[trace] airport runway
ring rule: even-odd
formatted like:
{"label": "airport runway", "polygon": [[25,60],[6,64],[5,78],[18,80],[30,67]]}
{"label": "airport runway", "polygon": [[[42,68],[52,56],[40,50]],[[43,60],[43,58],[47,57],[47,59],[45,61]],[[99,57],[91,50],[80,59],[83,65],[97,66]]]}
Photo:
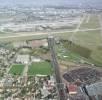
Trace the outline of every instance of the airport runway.
{"label": "airport runway", "polygon": [[97,30],[101,30],[101,28],[91,29],[78,29],[79,28],[80,24],[79,24],[77,28],[77,29],[73,30],[64,30],[56,31],[48,32],[50,31],[46,32],[38,32],[40,33],[36,32],[30,32],[32,33],[28,32],[26,33],[22,33],[11,35],[7,36],[9,35],[5,36],[6,35],[2,36],[4,35],[0,36],[0,42],[6,41],[10,41],[23,40],[24,37],[24,40],[37,39],[43,38],[47,38],[50,34],[52,35],[56,35],[56,33],[59,37],[59,33],[61,37],[61,32],[63,34],[72,33],[71,39],[73,39],[73,38],[77,31],[78,32],[84,32]]}

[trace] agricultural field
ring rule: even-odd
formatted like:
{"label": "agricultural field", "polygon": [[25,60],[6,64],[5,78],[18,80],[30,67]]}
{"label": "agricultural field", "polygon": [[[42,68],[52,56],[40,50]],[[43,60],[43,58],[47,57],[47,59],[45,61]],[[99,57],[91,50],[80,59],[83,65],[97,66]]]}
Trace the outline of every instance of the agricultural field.
{"label": "agricultural field", "polygon": [[91,60],[88,59],[83,56],[82,57],[80,53],[77,53],[71,50],[65,46],[65,45],[69,46],[63,42],[60,43],[62,44],[57,44],[56,47],[56,51],[58,60],[62,62],[63,64],[63,60],[65,64],[66,63],[68,65],[73,64],[71,63],[76,64],[82,63],[83,65],[83,63],[88,64],[92,64]]}
{"label": "agricultural field", "polygon": [[24,69],[24,65],[20,64],[15,64],[14,66],[13,64],[9,72],[9,73],[13,75],[22,75],[22,73]]}
{"label": "agricultural field", "polygon": [[28,71],[28,75],[34,75],[38,74],[43,75],[48,75],[52,74],[52,70],[51,65],[49,62],[47,62],[43,61],[45,62],[40,62],[32,63],[32,65],[30,65]]}
{"label": "agricultural field", "polygon": [[87,14],[85,17],[85,18],[82,24],[81,25],[80,29],[93,29],[100,28],[99,20],[97,15],[94,14],[90,15],[92,14]]}
{"label": "agricultural field", "polygon": [[[101,31],[99,30],[94,30],[90,31],[80,32],[80,31],[76,33],[77,34],[73,37],[75,37],[74,42],[75,43],[79,45],[87,48],[91,50],[92,52],[90,58],[91,59],[92,59],[95,64],[100,65],[102,64],[102,40]],[[98,21],[94,20],[93,20],[91,25],[88,25],[91,27],[88,27],[89,29],[92,28],[94,29],[97,25],[95,24],[100,23]]]}
{"label": "agricultural field", "polygon": [[75,43],[90,49],[91,51],[92,49],[91,57],[92,59],[98,61],[96,62],[102,63],[102,48],[101,50],[102,42],[101,35],[100,31],[90,31],[88,32],[78,32],[76,35],[76,40],[74,41]]}
{"label": "agricultural field", "polygon": [[79,32],[76,33],[75,38],[73,41],[75,43],[90,49],[95,50],[100,44],[101,46],[102,39],[101,38],[101,34],[99,30],[95,30],[93,31]]}
{"label": "agricultural field", "polygon": [[[89,61],[93,61],[91,62],[99,66],[102,66],[102,43],[101,28],[100,30],[101,26],[99,25],[99,21],[98,16],[94,15],[90,15],[89,22],[88,20],[87,24],[85,20],[87,20],[87,15],[83,23],[81,24],[79,29],[76,33],[72,32],[73,37],[72,42],[73,43],[80,46],[90,50],[91,52],[90,57],[88,59]],[[63,57],[64,59],[68,59],[67,55],[68,57],[69,55],[69,60],[72,59],[81,58],[77,55],[72,53],[67,54],[69,53],[64,54],[63,52],[60,56],[59,54],[60,57],[62,55],[61,59]],[[65,40],[67,37],[67,41],[68,39],[70,42],[71,34],[69,36],[69,32],[67,36],[66,34]],[[86,31],[81,31],[81,29],[85,30]],[[66,55],[65,58],[62,56]],[[97,28],[99,29],[96,29]],[[79,54],[80,56],[80,53]]]}

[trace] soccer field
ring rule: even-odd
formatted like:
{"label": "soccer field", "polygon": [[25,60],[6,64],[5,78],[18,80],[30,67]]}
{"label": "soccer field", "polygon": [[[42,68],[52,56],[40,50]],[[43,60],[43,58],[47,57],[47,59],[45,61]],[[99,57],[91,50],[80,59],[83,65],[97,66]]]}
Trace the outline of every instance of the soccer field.
{"label": "soccer field", "polygon": [[50,75],[52,72],[51,64],[48,62],[39,62],[35,63],[31,63],[33,64],[29,66],[28,75],[34,75],[38,74],[45,75]]}
{"label": "soccer field", "polygon": [[15,64],[14,66],[13,64],[9,72],[9,73],[13,75],[22,75],[23,69],[24,69],[24,65],[20,64]]}

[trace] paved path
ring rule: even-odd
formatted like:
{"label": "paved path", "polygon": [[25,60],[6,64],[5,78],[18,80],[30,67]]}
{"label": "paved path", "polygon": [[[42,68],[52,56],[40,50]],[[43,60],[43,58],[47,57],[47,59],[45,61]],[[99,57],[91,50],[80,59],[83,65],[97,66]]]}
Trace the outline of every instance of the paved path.
{"label": "paved path", "polygon": [[[0,39],[6,39],[11,38],[15,38],[19,37],[17,38],[22,37],[35,36],[48,35],[49,33],[49,32],[45,32],[46,33],[32,33],[28,34],[26,33],[22,34],[24,33],[16,35],[14,33],[14,36],[0,36]],[[63,31],[64,30],[61,31],[51,32],[50,33],[54,34],[60,33],[73,32],[74,32],[74,34],[79,31],[82,32],[87,31],[100,30],[102,28],[90,29],[79,29],[81,30],[77,29],[81,27],[80,26],[79,24],[76,30],[70,31],[67,30]]]}
{"label": "paved path", "polygon": [[21,75],[26,76],[27,76],[28,70],[28,65],[26,63],[24,70],[23,69],[23,74]]}
{"label": "paved path", "polygon": [[102,36],[102,16],[100,15],[98,15],[100,26],[101,30],[100,34],[101,32],[101,38]]}
{"label": "paved path", "polygon": [[10,67],[6,69],[6,73],[10,74],[9,73],[9,72],[12,67],[11,65]]}
{"label": "paved path", "polygon": [[89,13],[87,16],[86,23],[90,23],[89,22],[91,15]]}
{"label": "paved path", "polygon": [[74,37],[77,33],[78,32],[81,25],[86,17],[86,15],[84,15],[82,19],[81,18],[80,22],[73,33],[70,39],[70,41],[73,41],[74,39]]}

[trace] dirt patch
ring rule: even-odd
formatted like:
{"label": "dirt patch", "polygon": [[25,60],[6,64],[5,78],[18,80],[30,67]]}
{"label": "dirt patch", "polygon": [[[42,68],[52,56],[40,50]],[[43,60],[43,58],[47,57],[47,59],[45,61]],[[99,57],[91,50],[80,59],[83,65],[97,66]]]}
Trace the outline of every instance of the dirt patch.
{"label": "dirt patch", "polygon": [[76,68],[74,66],[72,70],[71,69],[64,74],[63,73],[63,78],[69,82],[74,82],[78,79],[79,79],[83,82],[87,84],[91,84],[101,80],[102,78],[102,70],[98,70],[95,68],[84,66],[80,66]]}

